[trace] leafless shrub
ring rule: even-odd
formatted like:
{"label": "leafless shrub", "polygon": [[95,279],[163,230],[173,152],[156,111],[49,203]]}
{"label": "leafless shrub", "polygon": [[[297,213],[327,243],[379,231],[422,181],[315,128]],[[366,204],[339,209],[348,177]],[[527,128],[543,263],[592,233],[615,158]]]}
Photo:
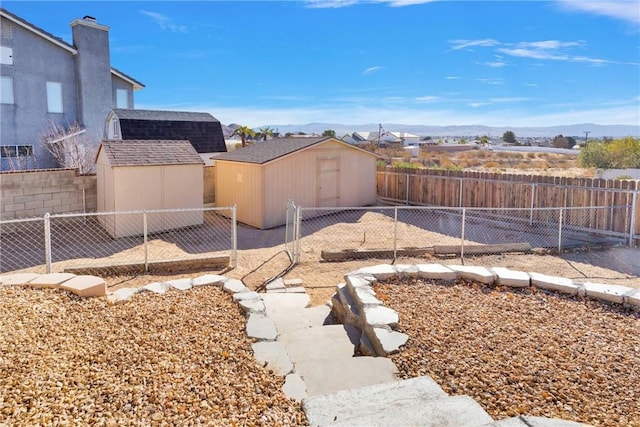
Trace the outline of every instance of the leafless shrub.
{"label": "leafless shrub", "polygon": [[66,126],[56,123],[50,121],[45,127],[41,135],[40,141],[57,162],[59,167],[66,168],[76,168],[80,174],[90,173],[94,171],[94,166],[95,148],[91,142],[91,138],[81,126],[75,122],[71,123]]}

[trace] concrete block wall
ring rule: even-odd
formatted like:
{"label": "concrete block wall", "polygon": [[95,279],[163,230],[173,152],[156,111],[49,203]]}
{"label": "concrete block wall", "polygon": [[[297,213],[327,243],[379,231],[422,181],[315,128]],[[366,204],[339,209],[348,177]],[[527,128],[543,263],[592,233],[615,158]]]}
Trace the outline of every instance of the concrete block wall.
{"label": "concrete block wall", "polygon": [[40,217],[47,213],[53,214],[79,212],[95,212],[97,207],[97,181],[95,175],[77,175],[76,169],[50,169],[48,170],[41,170],[6,172],[0,173],[0,219],[5,220],[34,217]]}

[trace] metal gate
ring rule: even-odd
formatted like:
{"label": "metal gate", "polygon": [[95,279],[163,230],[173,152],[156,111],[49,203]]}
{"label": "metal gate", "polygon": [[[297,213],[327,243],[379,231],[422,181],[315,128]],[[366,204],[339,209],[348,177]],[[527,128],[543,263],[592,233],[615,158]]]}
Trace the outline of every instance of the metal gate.
{"label": "metal gate", "polygon": [[292,263],[297,263],[299,259],[299,212],[293,200],[289,200],[287,203],[286,217],[285,232],[285,250]]}

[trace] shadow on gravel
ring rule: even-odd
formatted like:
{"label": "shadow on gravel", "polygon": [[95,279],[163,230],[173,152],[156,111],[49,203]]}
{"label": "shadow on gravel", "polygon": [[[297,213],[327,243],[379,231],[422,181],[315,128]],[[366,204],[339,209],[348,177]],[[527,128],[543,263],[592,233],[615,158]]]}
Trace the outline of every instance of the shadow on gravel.
{"label": "shadow on gravel", "polygon": [[616,247],[603,250],[572,252],[559,255],[564,260],[589,264],[617,271],[621,273],[633,276],[640,277],[640,248],[630,248]]}

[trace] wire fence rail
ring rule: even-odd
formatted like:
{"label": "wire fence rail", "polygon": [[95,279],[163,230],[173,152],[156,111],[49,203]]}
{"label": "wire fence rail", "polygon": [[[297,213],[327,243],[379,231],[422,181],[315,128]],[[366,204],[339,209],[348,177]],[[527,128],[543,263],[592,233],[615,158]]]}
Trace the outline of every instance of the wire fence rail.
{"label": "wire fence rail", "polygon": [[633,242],[628,233],[590,227],[592,216],[607,215],[612,211],[624,217],[624,211],[632,210],[630,205],[580,208],[523,208],[515,209],[493,208],[467,208],[400,206],[353,207],[335,208],[315,208],[296,206],[294,202],[288,204],[285,248],[293,262],[300,263],[304,257],[317,258],[325,251],[374,251],[379,255],[395,260],[400,254],[408,252],[419,254],[421,250],[429,249],[433,253],[434,245],[445,246],[464,259],[465,251],[472,252],[480,245],[510,245],[520,243],[531,248],[544,248],[559,252],[571,248],[620,245]]}
{"label": "wire fence rail", "polygon": [[0,221],[0,273],[20,270],[43,273],[59,272],[80,268],[98,268],[106,274],[118,274],[125,265],[136,264],[147,273],[151,264],[161,262],[204,262],[217,256],[228,256],[230,267],[237,267],[237,240],[236,207],[232,207],[175,209],[45,215],[43,217]]}
{"label": "wire fence rail", "polygon": [[[511,209],[528,208],[532,211],[541,208],[600,208],[587,217],[580,217],[581,222],[591,228],[629,233],[630,238],[640,242],[640,181],[553,177],[530,175],[511,175],[499,173],[446,171],[425,169],[413,170],[379,169],[377,173],[377,188],[379,199],[391,203],[421,206],[436,206],[478,208],[498,208]],[[628,205],[630,209],[622,210],[614,208]],[[567,224],[571,224],[573,217],[567,217]]]}

